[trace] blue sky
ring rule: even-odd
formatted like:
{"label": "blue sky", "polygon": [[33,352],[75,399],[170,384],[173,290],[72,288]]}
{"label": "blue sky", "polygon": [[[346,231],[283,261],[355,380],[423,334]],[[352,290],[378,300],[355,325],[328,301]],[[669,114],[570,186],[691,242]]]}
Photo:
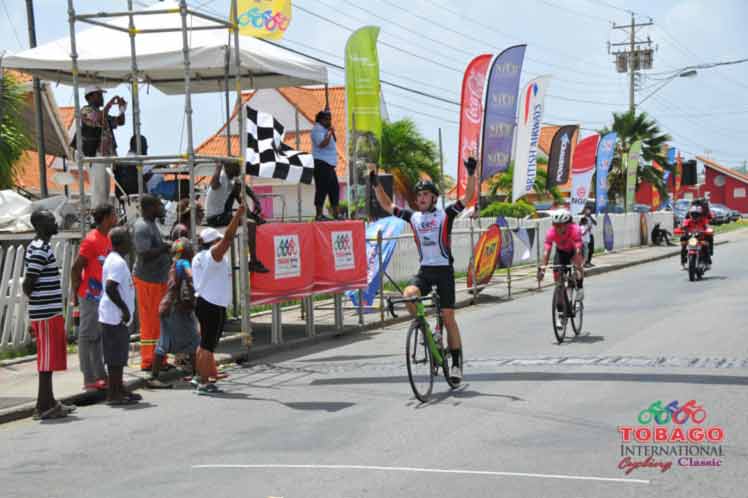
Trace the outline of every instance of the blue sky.
{"label": "blue sky", "polygon": [[[481,53],[495,53],[512,43],[528,43],[527,56],[523,70],[523,81],[539,74],[553,75],[546,101],[546,122],[558,124],[577,123],[594,130],[610,122],[612,112],[628,109],[628,75],[616,74],[606,43],[624,41],[625,32],[611,30],[611,22],[628,23],[631,17],[624,9],[635,11],[645,22],[650,16],[656,25],[640,31],[640,39],[649,36],[658,47],[653,73],[662,73],[693,64],[748,58],[748,35],[742,23],[748,18],[748,2],[737,0],[630,1],[614,0],[407,0],[294,0],[294,18],[284,41],[288,46],[340,64],[349,29],[371,24],[382,26],[379,49],[382,78],[458,102],[463,71],[470,58]],[[673,144],[691,155],[709,153],[711,157],[733,168],[748,160],[746,118],[748,114],[748,64],[699,71],[698,77],[673,80],[640,107],[657,119],[663,129],[673,136]],[[413,117],[423,135],[436,140],[439,127],[443,132],[445,171],[454,175],[457,153],[458,107],[382,86],[391,118]],[[185,147],[182,131],[183,97],[167,97],[152,89],[142,98],[143,132],[149,137],[152,153],[173,153]],[[13,53],[28,46],[24,0],[0,0],[0,49]],[[35,0],[38,43],[42,44],[68,35],[67,14],[65,0]],[[213,134],[223,122],[223,96],[216,94],[194,97],[196,144]],[[125,10],[126,0],[75,0],[78,11]],[[190,5],[215,13],[228,14],[228,0],[191,0]],[[72,92],[65,86],[54,88],[59,105],[72,105]],[[342,72],[330,70],[330,84],[343,84]],[[129,125],[118,133],[119,142],[125,144],[131,133]],[[334,21],[344,27],[335,26],[300,9],[304,8]],[[645,88],[658,84],[653,74],[642,82]],[[141,6],[155,4],[157,0],[135,0]],[[123,86],[117,91],[130,101],[127,88]],[[642,89],[639,99],[650,92]]]}

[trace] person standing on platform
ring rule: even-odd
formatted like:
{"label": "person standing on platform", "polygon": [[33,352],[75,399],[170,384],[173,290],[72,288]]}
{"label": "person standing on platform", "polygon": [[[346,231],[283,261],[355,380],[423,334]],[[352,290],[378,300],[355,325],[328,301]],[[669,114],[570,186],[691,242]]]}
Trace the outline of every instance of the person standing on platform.
{"label": "person standing on platform", "polygon": [[332,117],[330,111],[326,109],[316,115],[315,124],[311,132],[312,144],[312,152],[314,160],[315,204],[317,221],[327,221],[331,219],[323,214],[325,200],[329,197],[333,219],[339,219],[339,204],[340,188],[336,171],[337,159],[337,153],[335,129],[332,125]]}
{"label": "person standing on platform", "polygon": [[71,271],[71,290],[73,306],[80,308],[80,317],[78,339],[78,350],[80,366],[84,381],[84,390],[105,390],[107,385],[103,355],[102,334],[98,318],[98,306],[103,293],[102,268],[105,259],[111,250],[110,231],[118,222],[113,205],[103,204],[94,209],[93,216],[95,227],[89,232],[81,243],[78,255],[73,264]]}
{"label": "person standing on platform", "polygon": [[63,302],[60,273],[50,243],[51,237],[58,233],[58,227],[53,214],[44,208],[33,212],[30,221],[36,233],[34,240],[27,247],[24,260],[24,278],[22,286],[24,294],[28,297],[29,332],[36,338],[37,352],[37,368],[39,379],[37,400],[33,417],[37,420],[42,420],[62,418],[75,410],[74,406],[66,405],[56,400],[53,393],[52,378],[53,372],[67,370],[67,348],[66,333],[63,315]]}
{"label": "person standing on platform", "polygon": [[[88,104],[80,109],[81,118],[82,152],[85,157],[117,156],[117,145],[114,133],[115,128],[125,125],[125,113],[128,104],[121,96],[114,96],[105,105],[103,95],[105,91],[97,86],[87,86],[83,94]],[[110,179],[106,170],[106,164],[96,162],[90,170],[92,187],[92,207],[107,203],[109,199]],[[110,108],[116,104],[119,108],[119,116],[109,116]]]}
{"label": "person standing on platform", "polygon": [[[207,192],[205,213],[208,226],[215,228],[228,226],[232,218],[233,206],[235,202],[241,203],[241,195],[240,168],[238,164],[233,163],[224,165],[218,164],[211,179],[210,185]],[[250,186],[245,186],[245,191],[248,197],[252,200],[254,207],[252,212],[246,214],[247,242],[251,260],[248,268],[250,272],[265,273],[269,271],[258,258],[256,253],[257,245],[256,236],[257,226],[267,222],[262,217],[261,203]]]}
{"label": "person standing on platform", "polygon": [[171,245],[163,241],[155,220],[164,216],[164,208],[160,200],[149,194],[145,194],[141,199],[142,217],[135,222],[134,229],[134,246],[136,254],[136,260],[134,270],[134,283],[137,295],[137,304],[140,327],[141,357],[141,370],[149,372],[152,368],[154,350],[159,338],[160,332],[159,306],[167,290],[167,282],[171,259],[170,255]]}

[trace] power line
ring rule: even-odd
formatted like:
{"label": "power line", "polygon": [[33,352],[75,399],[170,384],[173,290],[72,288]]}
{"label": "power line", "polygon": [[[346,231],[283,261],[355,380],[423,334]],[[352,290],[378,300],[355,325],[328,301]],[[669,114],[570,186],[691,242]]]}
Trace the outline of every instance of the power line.
{"label": "power line", "polygon": [[602,21],[607,23],[611,21],[607,19],[578,11],[562,6],[556,4],[548,0],[536,0],[542,3],[554,8],[565,11],[573,15],[578,16],[584,17],[598,21]]}
{"label": "power line", "polygon": [[[427,23],[437,26],[441,30],[453,33],[465,39],[470,40],[482,46],[486,45],[485,41],[466,34],[462,31],[456,30],[435,21],[410,10],[406,9],[401,5],[396,4],[390,0],[380,0],[380,1],[393,7],[414,17],[422,20]],[[563,70],[569,70],[579,74],[586,74],[599,77],[599,75],[585,71],[578,70],[562,65],[543,61],[532,57],[526,56],[525,58],[529,61],[550,67],[557,67]],[[488,45],[496,50],[502,50],[501,48],[494,45]]]}
{"label": "power line", "polygon": [[456,126],[460,124],[456,121],[448,120],[442,117],[434,115],[420,111],[415,110],[406,106],[395,104],[390,102],[386,102],[385,106],[390,107],[399,108],[399,109],[414,113],[419,115],[437,120],[442,123],[449,124]]}
{"label": "power line", "polygon": [[18,45],[21,50],[25,46],[21,43],[20,38],[16,30],[15,24],[12,20],[6,5],[5,0],[2,0],[3,9],[8,22],[11,27]]}

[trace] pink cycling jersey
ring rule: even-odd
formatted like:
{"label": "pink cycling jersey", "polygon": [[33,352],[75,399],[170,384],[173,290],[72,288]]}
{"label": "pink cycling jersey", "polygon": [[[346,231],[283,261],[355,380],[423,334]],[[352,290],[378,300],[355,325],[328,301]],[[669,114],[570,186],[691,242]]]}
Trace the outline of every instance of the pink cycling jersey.
{"label": "pink cycling jersey", "polygon": [[545,250],[549,251],[555,242],[557,250],[565,252],[574,252],[575,249],[582,249],[583,245],[580,226],[574,223],[570,223],[563,235],[559,234],[553,226],[547,232],[545,240]]}

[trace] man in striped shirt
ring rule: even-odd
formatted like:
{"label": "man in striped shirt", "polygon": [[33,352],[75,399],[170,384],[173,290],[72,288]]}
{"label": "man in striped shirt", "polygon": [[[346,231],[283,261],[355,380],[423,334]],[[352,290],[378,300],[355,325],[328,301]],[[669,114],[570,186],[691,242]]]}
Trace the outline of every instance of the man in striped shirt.
{"label": "man in striped shirt", "polygon": [[45,209],[40,209],[31,214],[31,223],[36,232],[36,237],[28,246],[25,254],[23,290],[29,299],[28,306],[31,334],[36,338],[37,348],[37,369],[39,373],[39,383],[36,410],[33,418],[42,420],[65,417],[74,410],[75,406],[69,406],[55,400],[52,387],[52,372],[66,370],[67,351],[66,336],[63,315],[63,304],[60,273],[50,243],[50,238],[58,232],[57,223],[52,213]]}

